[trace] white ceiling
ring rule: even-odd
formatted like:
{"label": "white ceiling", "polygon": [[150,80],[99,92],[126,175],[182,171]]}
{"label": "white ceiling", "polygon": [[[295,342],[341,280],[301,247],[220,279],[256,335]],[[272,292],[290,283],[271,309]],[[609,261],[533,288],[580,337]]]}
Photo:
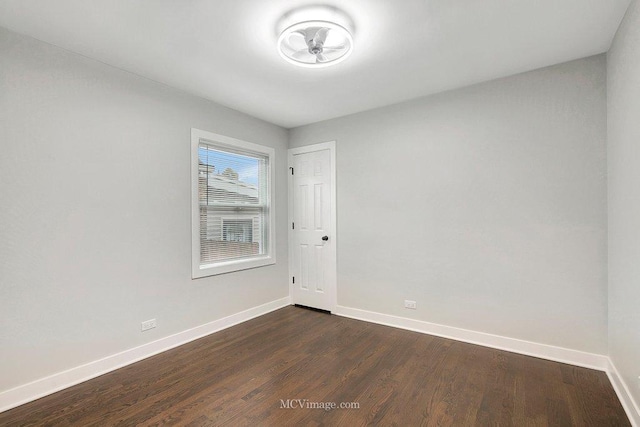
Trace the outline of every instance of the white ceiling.
{"label": "white ceiling", "polygon": [[[324,2],[300,0],[0,0],[0,26],[36,38],[180,89],[288,128],[362,111],[442,91],[607,51],[630,0],[332,0]],[[278,25],[282,23],[282,17],[298,7],[321,3],[339,8],[351,18],[354,28],[354,52],[346,61],[333,67],[318,69],[298,68],[284,61],[277,52]]]}

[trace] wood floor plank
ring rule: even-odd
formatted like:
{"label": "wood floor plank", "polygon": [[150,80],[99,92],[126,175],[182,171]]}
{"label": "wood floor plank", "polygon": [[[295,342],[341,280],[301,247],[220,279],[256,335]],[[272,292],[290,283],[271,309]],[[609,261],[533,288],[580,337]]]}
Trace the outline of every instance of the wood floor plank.
{"label": "wood floor plank", "polygon": [[[330,315],[295,307],[287,307],[171,350],[38,400],[0,414],[0,426],[119,426],[142,425],[217,426],[221,425],[242,426],[298,425],[321,426],[397,425],[402,426],[539,426],[630,426],[629,421],[605,374],[601,372],[398,329]],[[324,409],[318,404],[351,403],[357,407]]]}

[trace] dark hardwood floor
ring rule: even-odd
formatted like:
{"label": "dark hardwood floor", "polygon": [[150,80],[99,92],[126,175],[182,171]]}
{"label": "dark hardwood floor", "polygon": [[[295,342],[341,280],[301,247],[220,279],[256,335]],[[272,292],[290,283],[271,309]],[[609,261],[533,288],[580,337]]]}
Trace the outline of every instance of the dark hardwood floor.
{"label": "dark hardwood floor", "polygon": [[[383,425],[486,426],[626,426],[630,425],[605,373],[455,341],[339,317],[294,307],[287,307],[0,414],[0,426],[25,425],[166,425],[293,425],[330,426]],[[358,408],[324,410],[320,407],[329,402],[355,404]]]}

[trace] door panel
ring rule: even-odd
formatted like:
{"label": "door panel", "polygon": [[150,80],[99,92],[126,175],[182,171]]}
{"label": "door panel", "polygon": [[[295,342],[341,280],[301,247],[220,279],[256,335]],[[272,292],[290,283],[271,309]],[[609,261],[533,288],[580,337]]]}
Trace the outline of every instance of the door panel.
{"label": "door panel", "polygon": [[[291,206],[293,223],[291,232],[293,249],[291,264],[294,281],[292,288],[292,299],[294,303],[326,310],[332,310],[335,292],[335,236],[331,236],[332,230],[332,181],[331,152],[328,148],[315,151],[293,154],[292,164],[294,172],[291,178],[293,199]],[[323,241],[323,237],[329,238]]]}

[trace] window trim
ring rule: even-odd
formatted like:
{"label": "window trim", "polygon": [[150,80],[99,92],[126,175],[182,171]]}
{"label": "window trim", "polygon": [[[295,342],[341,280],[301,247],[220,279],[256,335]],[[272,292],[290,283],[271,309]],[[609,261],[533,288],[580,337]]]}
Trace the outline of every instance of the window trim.
{"label": "window trim", "polygon": [[[275,243],[276,236],[275,227],[275,148],[261,145],[194,128],[191,128],[191,219],[192,241],[192,279],[227,273],[276,264]],[[199,174],[199,148],[201,141],[224,148],[261,155],[268,157],[267,184],[268,198],[267,202],[268,218],[267,244],[265,248],[266,254],[253,257],[219,262],[200,266],[201,255],[200,250],[200,215],[198,178]]]}

